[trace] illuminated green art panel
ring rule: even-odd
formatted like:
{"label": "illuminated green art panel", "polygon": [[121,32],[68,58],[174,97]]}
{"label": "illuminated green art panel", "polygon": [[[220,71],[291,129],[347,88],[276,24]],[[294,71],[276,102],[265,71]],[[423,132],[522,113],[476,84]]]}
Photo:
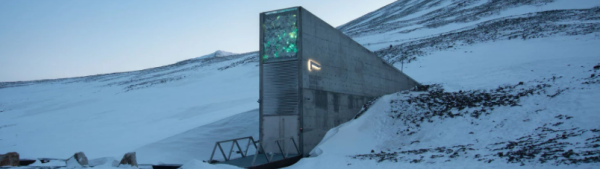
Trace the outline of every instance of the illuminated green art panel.
{"label": "illuminated green art panel", "polygon": [[263,36],[263,50],[264,52],[262,57],[263,61],[296,58],[297,50],[297,39],[298,33],[297,20],[297,7],[292,9],[286,9],[265,14],[263,24],[262,26],[264,35]]}

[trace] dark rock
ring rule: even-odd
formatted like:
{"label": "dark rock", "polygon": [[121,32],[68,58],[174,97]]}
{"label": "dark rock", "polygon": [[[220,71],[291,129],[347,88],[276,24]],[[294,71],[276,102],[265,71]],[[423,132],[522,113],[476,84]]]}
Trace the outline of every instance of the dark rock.
{"label": "dark rock", "polygon": [[430,87],[430,85],[420,85],[416,86],[414,91],[427,91]]}
{"label": "dark rock", "polygon": [[85,166],[89,164],[88,161],[88,159],[83,152],[78,152],[74,154],[73,158],[75,158],[78,163],[83,166]]}
{"label": "dark rock", "polygon": [[442,154],[438,154],[440,155],[431,155],[430,159],[431,158],[433,159],[436,158],[444,157],[444,155]]}
{"label": "dark rock", "polygon": [[19,154],[16,152],[8,152],[10,153],[0,155],[0,166],[19,166]]}
{"label": "dark rock", "polygon": [[575,154],[572,149],[570,150],[569,150],[561,155],[566,158],[571,158],[569,157]]}
{"label": "dark rock", "polygon": [[138,167],[137,161],[136,158],[136,153],[134,152],[128,152],[130,153],[126,153],[123,157],[119,164],[119,165],[123,165],[125,164]]}
{"label": "dark rock", "polygon": [[87,157],[81,152],[77,152],[79,153],[76,153],[65,161],[67,167],[70,168],[77,168],[85,166],[89,166],[88,165]]}

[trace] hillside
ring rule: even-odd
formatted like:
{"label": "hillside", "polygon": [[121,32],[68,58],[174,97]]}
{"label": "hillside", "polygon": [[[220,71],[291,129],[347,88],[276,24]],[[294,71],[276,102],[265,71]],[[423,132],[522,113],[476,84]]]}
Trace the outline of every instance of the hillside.
{"label": "hillside", "polygon": [[[154,151],[161,140],[205,126],[216,123],[220,120],[235,118],[235,115],[257,109],[258,89],[258,73],[256,64],[238,67],[234,70],[225,70],[230,64],[256,55],[256,53],[234,54],[218,51],[212,54],[179,62],[171,65],[132,72],[127,72],[62,79],[0,83],[0,153],[15,151],[19,152],[22,158],[69,158],[74,152],[83,151],[91,158],[106,157],[120,158],[126,152],[139,151],[138,156],[139,163],[156,163],[160,162],[183,163],[190,159],[179,159],[169,160],[165,154],[143,153]],[[206,141],[206,145],[197,146],[197,142],[191,143],[193,147],[210,149],[215,141],[237,136],[237,131],[230,134],[224,133]],[[194,155],[208,156],[210,154],[196,151]]]}
{"label": "hillside", "polygon": [[[594,69],[600,62],[600,1],[589,0],[399,0],[337,28],[429,88],[387,95],[379,99],[359,118],[331,130],[309,157],[288,168],[504,168],[513,167],[536,168],[597,168],[600,164],[600,124],[600,106],[596,103],[600,98],[600,70]],[[64,79],[0,83],[0,153],[17,151],[25,158],[47,157],[66,158],[78,151],[84,151],[89,158],[109,157],[120,158],[125,152],[137,151],[140,163],[154,164],[165,163],[186,163],[188,168],[203,167],[216,140],[257,134],[258,117],[253,115],[258,107],[258,60],[257,53],[235,54],[217,52],[210,55],[146,70]]]}
{"label": "hillside", "polygon": [[404,62],[404,72],[429,87],[414,91],[398,93],[382,97],[359,118],[332,129],[314,152],[315,157],[303,159],[291,168],[504,168],[514,167],[529,168],[597,168],[600,164],[600,116],[599,112],[600,88],[600,50],[596,46],[600,45],[600,2],[586,1],[397,1],[338,28],[398,67]]}

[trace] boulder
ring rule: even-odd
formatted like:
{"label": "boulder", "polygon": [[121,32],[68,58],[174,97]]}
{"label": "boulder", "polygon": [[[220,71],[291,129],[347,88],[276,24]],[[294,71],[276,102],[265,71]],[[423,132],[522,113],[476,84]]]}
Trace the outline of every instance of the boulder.
{"label": "boulder", "polygon": [[75,153],[73,157],[80,163],[78,164],[84,165],[82,166],[88,165],[88,159],[83,152],[79,152]]}
{"label": "boulder", "polygon": [[70,158],[66,161],[68,167],[69,166],[88,166],[88,159],[83,152],[77,152]]}
{"label": "boulder", "polygon": [[134,152],[128,152],[130,153],[126,153],[123,157],[119,164],[120,165],[128,164],[129,165],[133,166],[138,167],[138,165],[136,159],[136,153]]}
{"label": "boulder", "polygon": [[0,156],[0,166],[19,166],[19,154],[15,152],[9,152],[9,153],[1,155]]}

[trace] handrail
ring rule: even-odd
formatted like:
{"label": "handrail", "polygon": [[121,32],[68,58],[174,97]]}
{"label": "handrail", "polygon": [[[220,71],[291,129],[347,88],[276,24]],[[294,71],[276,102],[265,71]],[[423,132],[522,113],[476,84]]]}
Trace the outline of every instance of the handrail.
{"label": "handrail", "polygon": [[266,155],[266,152],[264,152],[263,144],[261,140],[258,141],[254,143],[258,143],[261,145],[256,149],[255,156],[254,155],[253,160],[251,164],[251,166],[254,166],[254,164],[258,155],[261,149],[264,153],[262,154],[264,155],[266,160],[267,160],[267,163],[271,161],[272,157],[271,155],[271,159],[267,157],[269,156]]}
{"label": "handrail", "polygon": [[[225,161],[231,160],[231,156],[233,152],[235,147],[237,147],[239,153],[243,157],[247,157],[251,142],[256,151],[250,166],[254,166],[257,158],[262,151],[264,156],[267,162],[268,163],[272,161],[274,157],[274,153],[270,152],[270,158],[266,153],[263,146],[264,142],[261,140],[256,141],[250,136],[248,137],[244,137],[216,142],[214,147],[210,158],[208,162],[210,163],[214,163],[213,158],[215,154],[217,147],[218,147]],[[283,159],[289,158],[288,155],[289,151],[287,151],[288,146],[284,146],[282,149],[281,142],[285,143],[286,140],[289,139],[291,140],[298,155],[300,155],[299,148],[293,136],[288,138],[281,138],[274,141],[283,157]],[[223,149],[221,143],[231,142],[231,146],[227,155]],[[243,150],[239,144],[239,140],[249,139],[245,150]],[[257,147],[257,143],[259,144]]]}
{"label": "handrail", "polygon": [[[218,147],[221,152],[221,153],[223,156],[225,161],[229,161],[231,157],[234,147],[236,144],[239,151],[238,152],[243,156],[241,157],[246,157],[247,155],[247,153],[250,147],[250,143],[252,142],[256,150],[257,149],[256,142],[257,141],[254,141],[253,137],[249,136],[248,137],[244,137],[233,139],[221,141],[216,142],[212,152],[211,156],[209,160],[209,163],[213,163],[213,158],[217,148]],[[221,143],[225,143],[226,142],[232,142],[231,145],[228,155],[225,155],[225,151],[223,151],[223,149],[221,145]],[[238,140],[248,139],[248,143],[245,150],[243,152],[242,149],[239,145]]]}

